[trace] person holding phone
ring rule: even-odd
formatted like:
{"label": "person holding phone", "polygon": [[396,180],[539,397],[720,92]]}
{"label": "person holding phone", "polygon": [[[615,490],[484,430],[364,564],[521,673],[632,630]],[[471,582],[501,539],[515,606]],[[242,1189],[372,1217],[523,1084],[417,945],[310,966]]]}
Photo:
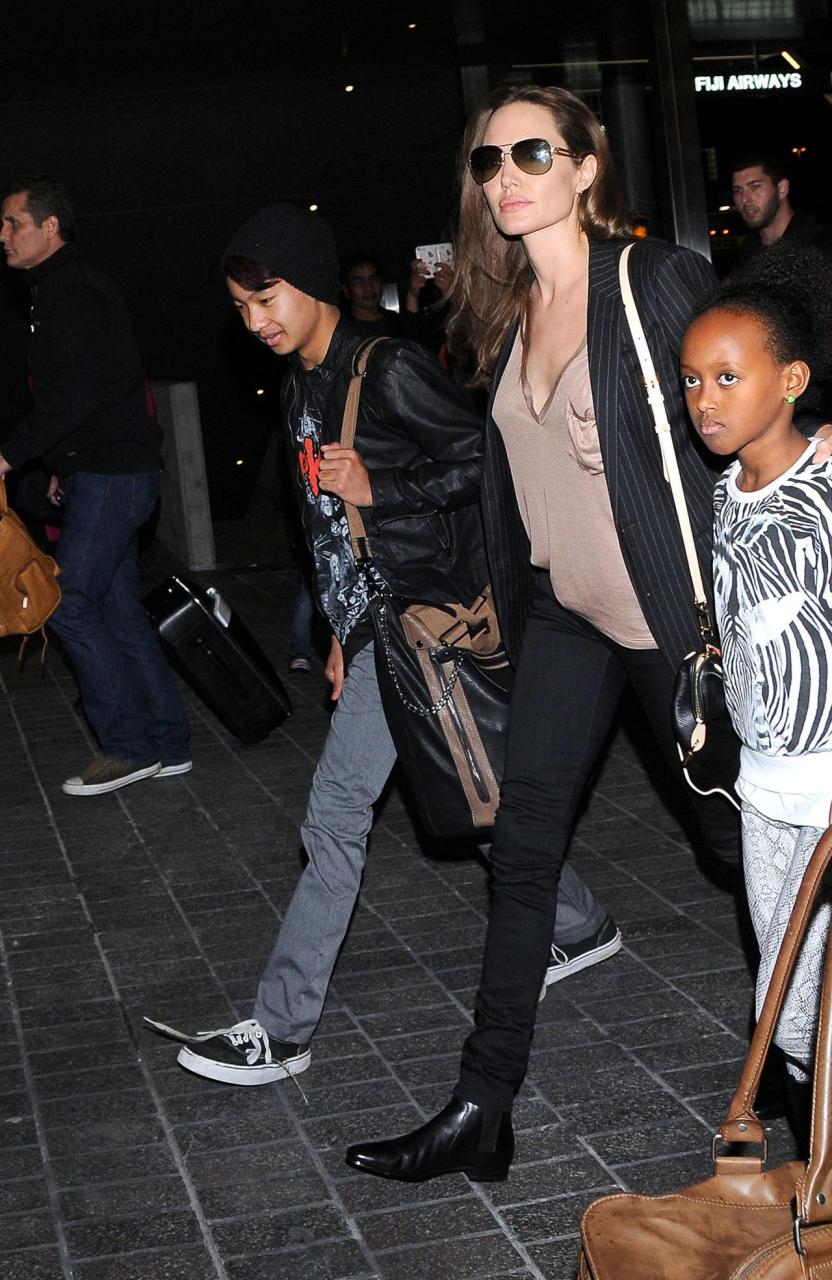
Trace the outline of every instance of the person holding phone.
{"label": "person holding phone", "polygon": [[[610,729],[625,684],[632,687],[668,763],[680,774],[670,722],[671,693],[677,666],[699,641],[684,551],[635,352],[628,341],[618,277],[619,254],[632,240],[605,133],[584,102],[563,89],[510,84],[492,92],[469,122],[463,145],[457,264],[450,296],[452,325],[464,321],[475,346],[478,381],[491,384],[482,491],[488,557],[501,628],[511,660],[518,664],[501,797],[493,841],[493,896],[473,1029],[464,1045],[459,1078],[449,1103],[425,1125],[394,1139],[352,1145],[346,1163],[377,1176],[416,1182],[455,1171],[482,1182],[505,1178],[513,1157],[512,1104],[527,1069],[541,980],[546,966],[558,884],[577,809]],[[679,347],[694,308],[716,280],[709,263],[694,252],[657,241],[641,240],[629,263],[633,288],[661,378],[701,563],[710,563],[711,508],[715,473],[695,446],[678,381]],[[728,802],[688,792],[713,855],[736,874],[740,864],[739,823]]]}
{"label": "person holding phone", "polygon": [[420,296],[428,277],[422,263],[412,262],[403,308],[397,311],[383,305],[384,293],[383,272],[380,262],[373,254],[359,250],[343,257],[340,262],[340,276],[343,305],[350,316],[368,337],[410,338],[432,348],[437,347],[439,338],[436,323],[420,309]]}

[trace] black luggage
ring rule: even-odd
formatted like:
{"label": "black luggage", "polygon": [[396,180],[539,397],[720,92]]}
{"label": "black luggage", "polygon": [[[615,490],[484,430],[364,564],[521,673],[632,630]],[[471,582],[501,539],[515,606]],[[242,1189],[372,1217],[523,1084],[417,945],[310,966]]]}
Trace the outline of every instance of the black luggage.
{"label": "black luggage", "polygon": [[290,700],[272,665],[250,633],[214,588],[203,589],[183,577],[173,576],[152,589],[144,599],[144,605],[174,666],[225,726],[243,743],[254,743],[262,740],[292,712]]}

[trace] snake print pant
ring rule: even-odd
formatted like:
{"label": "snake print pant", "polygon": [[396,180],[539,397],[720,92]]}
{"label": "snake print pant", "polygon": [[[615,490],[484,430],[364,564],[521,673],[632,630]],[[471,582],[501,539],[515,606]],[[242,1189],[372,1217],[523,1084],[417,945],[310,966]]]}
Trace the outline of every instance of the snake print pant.
{"label": "snake print pant", "polygon": [[[756,1011],[759,1015],[804,871],[823,829],[794,826],[766,818],[748,804],[743,804],[742,813],[743,858],[749,907],[761,955],[756,987]],[[796,1079],[806,1081],[813,1059],[825,946],[830,920],[830,891],[825,885],[805,936],[777,1026],[774,1040],[788,1057],[787,1068]]]}

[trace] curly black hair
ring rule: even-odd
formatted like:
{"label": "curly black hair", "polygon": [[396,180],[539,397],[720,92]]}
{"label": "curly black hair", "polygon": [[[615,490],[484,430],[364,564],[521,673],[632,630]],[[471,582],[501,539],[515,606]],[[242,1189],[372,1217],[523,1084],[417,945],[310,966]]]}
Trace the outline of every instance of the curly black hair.
{"label": "curly black hair", "polygon": [[787,239],[781,239],[774,244],[759,251],[738,271],[704,299],[697,308],[693,318],[717,309],[754,316],[764,329],[767,346],[776,361],[783,364],[796,360],[806,361],[813,377],[801,403],[805,409],[823,414],[832,411],[832,256],[816,247],[790,243]]}

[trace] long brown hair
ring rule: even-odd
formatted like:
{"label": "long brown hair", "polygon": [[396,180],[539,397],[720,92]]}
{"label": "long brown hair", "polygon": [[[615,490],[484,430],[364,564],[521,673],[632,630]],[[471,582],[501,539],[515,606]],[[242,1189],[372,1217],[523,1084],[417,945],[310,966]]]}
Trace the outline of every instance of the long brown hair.
{"label": "long brown hair", "polygon": [[592,184],[578,195],[577,214],[581,229],[594,238],[607,239],[628,234],[630,228],[607,139],[597,119],[583,101],[563,88],[525,85],[503,85],[489,92],[467,124],[459,157],[460,214],[454,277],[449,293],[451,346],[467,342],[476,356],[475,384],[485,385],[491,378],[506,331],[526,301],[533,277],[521,240],[506,238],[497,230],[480,187],[473,181],[467,164],[471,150],[482,143],[490,117],[499,108],[517,102],[530,103],[548,109],[567,147],[583,159],[589,153],[597,158],[597,174]]}

